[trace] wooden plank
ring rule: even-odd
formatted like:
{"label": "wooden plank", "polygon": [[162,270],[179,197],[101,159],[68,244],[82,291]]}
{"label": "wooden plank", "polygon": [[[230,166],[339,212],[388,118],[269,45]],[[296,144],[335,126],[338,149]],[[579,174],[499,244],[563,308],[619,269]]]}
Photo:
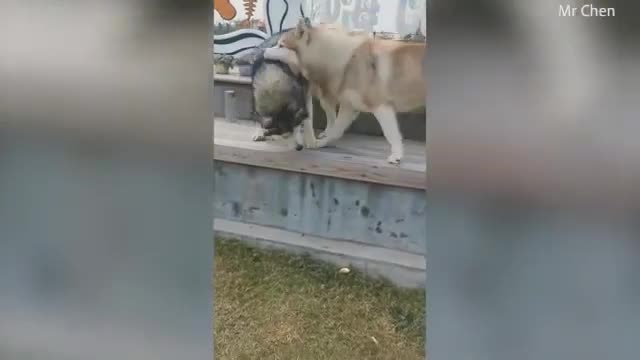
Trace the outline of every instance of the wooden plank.
{"label": "wooden plank", "polygon": [[426,189],[426,160],[424,143],[409,141],[405,142],[405,157],[400,165],[392,165],[385,162],[390,148],[384,138],[347,134],[332,147],[317,149],[294,150],[293,137],[285,140],[262,142],[253,142],[251,138],[256,129],[256,125],[251,126],[249,122],[229,123],[217,118],[215,122],[214,155],[215,160],[268,168],[382,184],[408,188]]}

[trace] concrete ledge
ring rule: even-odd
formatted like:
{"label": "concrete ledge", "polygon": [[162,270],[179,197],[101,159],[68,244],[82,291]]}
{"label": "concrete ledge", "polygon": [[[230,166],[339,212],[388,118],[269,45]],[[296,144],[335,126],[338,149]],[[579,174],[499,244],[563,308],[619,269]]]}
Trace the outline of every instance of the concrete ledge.
{"label": "concrete ledge", "polygon": [[251,77],[243,76],[241,76],[237,74],[214,74],[214,85],[216,81],[229,83],[236,84],[251,85],[252,81],[251,82]]}
{"label": "concrete ledge", "polygon": [[323,238],[270,227],[220,219],[214,219],[214,233],[223,236],[238,239],[259,247],[281,249],[298,254],[307,254],[316,259],[332,263],[338,266],[351,266],[375,278],[382,277],[401,287],[416,288],[425,288],[426,264],[425,257],[421,255],[348,241]]}

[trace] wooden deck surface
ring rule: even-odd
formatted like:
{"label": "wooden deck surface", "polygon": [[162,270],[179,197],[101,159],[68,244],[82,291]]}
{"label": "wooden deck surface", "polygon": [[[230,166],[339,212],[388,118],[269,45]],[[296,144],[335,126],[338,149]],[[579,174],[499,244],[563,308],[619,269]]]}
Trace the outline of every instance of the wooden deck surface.
{"label": "wooden deck surface", "polygon": [[362,181],[416,189],[426,189],[426,150],[425,143],[405,140],[405,157],[400,165],[392,165],[385,162],[390,150],[387,141],[382,137],[347,134],[333,145],[322,149],[305,149],[301,151],[295,151],[292,137],[285,140],[262,142],[251,141],[258,125],[243,120],[233,124],[223,119],[216,119],[214,131],[214,156],[215,160],[310,174]]}

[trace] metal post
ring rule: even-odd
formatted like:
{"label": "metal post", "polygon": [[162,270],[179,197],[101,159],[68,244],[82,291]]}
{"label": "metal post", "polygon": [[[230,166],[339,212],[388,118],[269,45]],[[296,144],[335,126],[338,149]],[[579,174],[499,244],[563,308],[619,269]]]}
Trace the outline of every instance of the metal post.
{"label": "metal post", "polygon": [[236,99],[234,90],[226,90],[224,93],[224,108],[225,120],[231,122],[236,122],[237,117],[236,114]]}

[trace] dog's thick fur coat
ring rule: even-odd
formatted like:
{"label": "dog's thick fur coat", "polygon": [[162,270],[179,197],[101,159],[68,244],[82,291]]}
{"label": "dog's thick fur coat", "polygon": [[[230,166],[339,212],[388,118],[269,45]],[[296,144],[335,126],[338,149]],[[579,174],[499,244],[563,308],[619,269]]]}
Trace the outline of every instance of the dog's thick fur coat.
{"label": "dog's thick fur coat", "polygon": [[[425,105],[426,95],[426,85],[423,72],[423,63],[426,52],[426,43],[409,43],[392,40],[375,39],[366,34],[349,32],[337,26],[312,26],[307,19],[302,19],[296,28],[281,36],[279,45],[293,51],[295,56],[282,59],[299,68],[303,75],[309,80],[314,94],[318,97],[323,108],[327,115],[327,128],[318,140],[313,135],[312,124],[305,125],[305,146],[310,147],[322,147],[341,137],[360,112],[372,112],[380,124],[384,135],[391,146],[391,153],[387,160],[391,163],[399,163],[403,156],[403,140],[399,129],[396,113],[410,111]],[[337,117],[334,110],[339,105]]]}
{"label": "dog's thick fur coat", "polygon": [[274,135],[284,135],[291,132],[309,116],[306,100],[308,83],[300,74],[290,68],[286,63],[265,59],[262,50],[259,50],[252,66],[252,88],[255,119],[263,126],[253,137],[253,141],[261,141],[269,139]]}

